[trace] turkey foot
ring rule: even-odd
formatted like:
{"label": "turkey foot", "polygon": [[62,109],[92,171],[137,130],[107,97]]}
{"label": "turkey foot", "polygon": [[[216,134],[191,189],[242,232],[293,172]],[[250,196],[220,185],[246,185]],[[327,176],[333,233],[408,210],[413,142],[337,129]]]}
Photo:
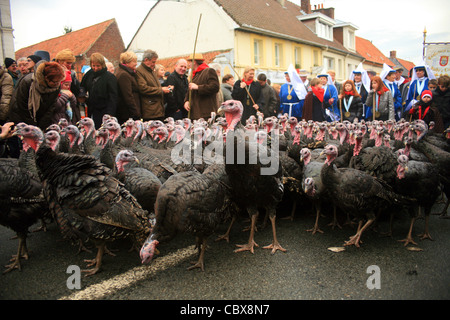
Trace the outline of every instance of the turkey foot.
{"label": "turkey foot", "polygon": [[85,273],[85,277],[91,276],[97,273],[100,269],[102,261],[102,258],[105,251],[105,243],[103,243],[97,246],[98,250],[97,253],[96,258],[92,259],[85,259],[84,261],[88,263],[86,267],[91,267],[95,265],[95,267],[91,269],[85,269],[81,272]]}
{"label": "turkey foot", "polygon": [[333,231],[335,227],[338,227],[339,229],[343,229],[342,228],[339,223],[337,219],[336,211],[336,207],[334,205],[333,212],[333,218],[332,222],[331,222],[326,226],[331,226],[332,228]]}
{"label": "turkey foot", "polygon": [[419,235],[421,240],[429,239],[430,240],[434,241],[431,236],[429,232],[427,231],[425,232],[424,233]]}
{"label": "turkey foot", "polygon": [[286,249],[282,248],[277,239],[276,232],[276,228],[275,223],[276,217],[275,215],[271,215],[270,217],[272,228],[273,236],[273,240],[272,244],[267,246],[263,247],[263,249],[272,249],[271,254],[273,254],[278,250],[283,251],[281,252],[286,252]]}
{"label": "turkey foot", "polygon": [[241,248],[239,249],[235,249],[234,252],[250,251],[253,255],[254,251],[254,246],[259,246],[255,243],[254,238],[255,226],[258,215],[257,213],[251,216],[251,223],[249,240],[247,244],[241,245],[235,245]]}
{"label": "turkey foot", "polygon": [[404,246],[406,246],[410,243],[416,245],[417,245],[417,243],[413,241],[412,234],[413,225],[414,225],[416,219],[413,217],[411,220],[410,227],[406,238],[402,240],[398,240],[399,242],[403,242],[405,243]]}
{"label": "turkey foot", "polygon": [[312,232],[313,235],[318,232],[323,234],[324,233],[319,227],[316,223],[313,228],[305,230],[308,232]]}
{"label": "turkey foot", "polygon": [[11,259],[10,260],[11,264],[6,265],[5,268],[8,268],[2,273],[7,273],[15,269],[17,269],[21,272],[21,268],[20,259],[23,258],[28,261],[29,256],[26,244],[26,236],[24,236],[20,234],[18,234],[19,242],[18,248],[17,255],[13,255]]}
{"label": "turkey foot", "polygon": [[198,268],[202,270],[200,271],[204,271],[204,255],[206,250],[207,244],[207,243],[206,239],[204,239],[198,244],[200,247],[199,258],[197,262],[191,262],[192,266],[187,269],[188,270],[192,270]]}
{"label": "turkey foot", "polygon": [[358,226],[358,230],[356,234],[354,236],[350,237],[350,240],[345,242],[344,246],[354,245],[359,248],[360,247],[359,242],[360,244],[360,238],[365,229],[375,220],[373,219],[369,219],[364,225],[361,229],[362,221],[359,222]]}
{"label": "turkey foot", "polygon": [[232,226],[234,223],[237,217],[233,216],[229,226],[225,234],[218,236],[215,240],[216,242],[222,240],[226,240],[228,244],[229,242],[229,235],[231,231]]}
{"label": "turkey foot", "polygon": [[272,249],[271,254],[275,254],[276,251],[279,250],[283,252],[284,252],[288,251],[282,247],[278,242],[278,241],[275,243],[273,243],[267,246],[264,246],[263,249]]}
{"label": "turkey foot", "polygon": [[254,251],[254,246],[258,247],[258,244],[254,243],[256,242],[252,240],[247,244],[239,245],[235,245],[241,249],[235,249],[234,252],[250,251],[253,255]]}

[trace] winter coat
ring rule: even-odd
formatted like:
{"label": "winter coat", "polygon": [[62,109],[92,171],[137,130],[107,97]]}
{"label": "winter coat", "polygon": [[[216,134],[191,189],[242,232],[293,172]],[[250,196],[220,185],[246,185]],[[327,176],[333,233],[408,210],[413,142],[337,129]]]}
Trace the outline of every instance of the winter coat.
{"label": "winter coat", "polygon": [[443,121],[444,129],[448,128],[450,125],[450,88],[448,89],[444,92],[440,90],[439,85],[433,92],[432,105],[436,107],[441,115]]}
{"label": "winter coat", "polygon": [[[55,104],[55,112],[53,116],[53,123],[58,123],[61,118],[66,118],[70,124],[75,124],[81,119],[81,115],[79,107],[78,107],[76,98],[74,94],[69,98],[68,94],[61,92],[60,93]],[[67,112],[67,104],[68,102],[72,111],[72,117],[71,119]]]}
{"label": "winter coat", "polygon": [[232,91],[233,87],[229,84],[227,83],[223,83],[221,84],[221,88],[223,95],[223,100],[225,101],[229,100],[233,100],[232,95]]}
{"label": "winter coat", "polygon": [[313,92],[314,91],[308,91],[307,95],[305,96],[303,108],[302,119],[303,119],[307,121],[311,120],[316,121],[325,121],[326,119],[325,109],[324,106],[325,102],[321,102]]}
{"label": "winter coat", "polygon": [[2,124],[6,121],[9,109],[10,102],[13,94],[14,88],[13,80],[9,73],[5,71],[5,69],[0,68],[0,124]]}
{"label": "winter coat", "polygon": [[276,94],[275,90],[269,85],[267,84],[263,87],[261,87],[261,91],[263,98],[264,103],[263,104],[260,111],[263,112],[264,116],[266,117],[275,116],[277,115],[278,107],[276,95]]}
{"label": "winter coat", "polygon": [[233,88],[232,96],[234,100],[238,100],[242,103],[244,108],[242,117],[241,118],[241,123],[245,124],[247,119],[252,115],[256,116],[256,111],[253,107],[253,100],[261,109],[263,106],[263,97],[261,93],[261,86],[259,82],[253,81],[248,89],[252,98],[249,97],[246,88],[240,88],[241,80],[237,80],[234,85]]}
{"label": "winter coat", "polygon": [[[379,97],[378,111],[380,112],[380,116],[375,120],[395,120],[395,115],[394,104],[391,91],[389,90],[383,92],[385,93]],[[365,103],[367,107],[365,114],[367,120],[373,120],[373,112],[372,114],[373,106],[374,94],[375,94],[373,90],[371,90],[368,95]]]}
{"label": "winter coat", "polygon": [[167,104],[165,112],[165,117],[173,117],[176,112],[180,110],[183,116],[183,118],[187,116],[188,112],[184,108],[184,102],[186,94],[188,91],[188,80],[186,75],[181,76],[174,70],[168,77],[164,84],[164,86],[174,85],[172,94],[168,94],[166,100]]}
{"label": "winter coat", "polygon": [[[45,131],[47,127],[54,123],[53,118],[56,108],[56,103],[59,93],[59,88],[48,88],[44,78],[43,71],[46,63],[40,63],[35,69],[35,73],[30,73],[21,78],[14,92],[10,105],[8,120],[16,123],[23,122],[28,124],[37,126],[41,129]],[[38,86],[46,87],[45,91],[40,93],[40,101],[39,108],[36,112],[36,116],[34,119],[32,110],[28,110],[28,103],[30,96],[30,88],[34,80]]]}
{"label": "winter coat", "polygon": [[116,70],[116,75],[118,86],[119,97],[116,116],[117,116],[119,123],[123,123],[130,118],[134,120],[139,120],[141,117],[141,113],[140,98],[139,89],[137,81],[137,75],[135,71],[119,63],[119,66]]}
{"label": "winter coat", "polygon": [[138,86],[140,94],[141,108],[141,114],[144,121],[152,119],[163,118],[165,114],[164,109],[164,95],[161,84],[158,79],[156,72],[142,63],[136,68]]}
{"label": "winter coat", "polygon": [[105,114],[108,114],[112,116],[116,116],[117,105],[118,101],[118,89],[116,77],[111,73],[107,71],[107,68],[103,68],[102,70],[95,72],[91,69],[84,75],[81,82],[81,86],[85,89],[88,94],[86,101],[88,108],[88,116],[91,117],[94,121],[97,130],[102,124],[102,119]]}
{"label": "winter coat", "polygon": [[[206,68],[206,69],[196,72],[191,82],[198,85],[198,90],[191,90],[190,113],[190,119],[197,119],[201,118],[208,119],[211,117],[211,112],[217,112],[218,108],[217,95],[219,91],[220,87],[219,79],[215,70],[211,68]],[[189,101],[189,90],[185,97],[185,101]]]}

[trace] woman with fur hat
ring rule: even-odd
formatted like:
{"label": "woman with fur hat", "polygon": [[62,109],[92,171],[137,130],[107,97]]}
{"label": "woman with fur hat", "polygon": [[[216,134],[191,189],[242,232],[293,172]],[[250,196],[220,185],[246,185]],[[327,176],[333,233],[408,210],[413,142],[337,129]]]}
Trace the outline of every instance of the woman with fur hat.
{"label": "woman with fur hat", "polygon": [[35,72],[26,75],[19,83],[11,101],[9,116],[9,120],[16,123],[23,122],[37,126],[43,130],[53,123],[53,115],[55,111],[55,104],[59,94],[60,84],[65,77],[64,70],[57,62],[48,62],[43,60],[36,65]]}

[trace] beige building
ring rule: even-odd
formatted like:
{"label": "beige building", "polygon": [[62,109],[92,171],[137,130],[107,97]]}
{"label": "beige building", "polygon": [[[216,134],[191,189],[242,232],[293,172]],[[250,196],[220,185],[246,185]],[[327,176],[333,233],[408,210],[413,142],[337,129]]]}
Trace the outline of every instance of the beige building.
{"label": "beige building", "polygon": [[181,0],[177,1],[158,1],[149,12],[127,48],[139,54],[148,49],[156,50],[161,59],[186,56],[193,52],[197,27],[201,13],[201,19],[196,48],[196,52],[220,52],[213,61],[222,65],[223,74],[235,71],[241,75],[244,67],[253,66],[259,73],[264,71],[273,82],[285,83],[284,73],[291,63],[298,69],[306,69],[313,77],[322,71],[332,69],[336,71],[336,80],[341,81],[348,78],[348,74],[364,59],[355,49],[355,32],[358,28],[351,23],[334,20],[334,8],[316,8],[312,11],[309,0],[302,0],[300,6],[288,1],[280,0],[257,0],[249,1],[227,0]]}

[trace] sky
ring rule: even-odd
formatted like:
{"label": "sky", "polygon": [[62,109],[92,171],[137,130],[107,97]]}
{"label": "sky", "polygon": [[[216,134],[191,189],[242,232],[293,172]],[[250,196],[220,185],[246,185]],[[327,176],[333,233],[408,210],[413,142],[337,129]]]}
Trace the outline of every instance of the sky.
{"label": "sky", "polygon": [[[423,36],[424,27],[427,31],[426,42],[450,42],[450,20],[448,14],[450,7],[450,1],[445,0],[311,0],[311,5],[323,3],[324,8],[335,7],[335,19],[353,23],[359,28],[356,32],[357,36],[370,40],[385,56],[389,57],[389,52],[393,50],[397,51],[397,57],[418,64],[422,60]],[[11,6],[11,12],[15,41],[15,50],[64,34],[64,26],[70,26],[74,31],[114,18],[117,22],[126,47],[129,43],[147,14],[156,1],[144,0],[78,0],[74,2],[51,0],[10,0]],[[288,0],[295,3],[300,4],[300,0]],[[167,23],[172,21],[167,17]],[[164,31],[163,25],[160,31]]]}

